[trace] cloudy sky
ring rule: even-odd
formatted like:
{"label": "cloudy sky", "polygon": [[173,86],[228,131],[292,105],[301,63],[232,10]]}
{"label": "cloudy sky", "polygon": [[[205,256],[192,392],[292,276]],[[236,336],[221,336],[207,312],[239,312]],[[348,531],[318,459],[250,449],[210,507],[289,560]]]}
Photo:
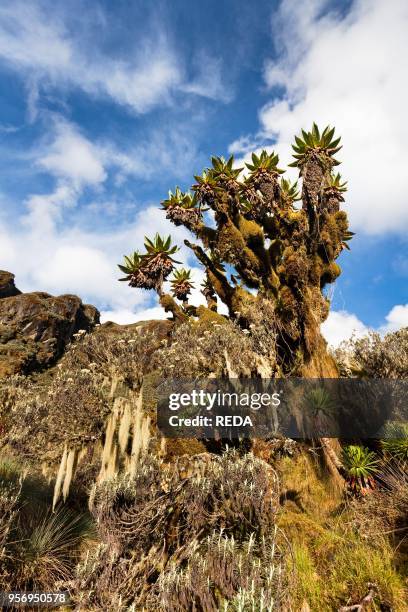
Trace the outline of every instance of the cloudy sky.
{"label": "cloudy sky", "polygon": [[[265,147],[279,151],[283,165],[290,161],[290,143],[302,127],[309,128],[312,122],[335,125],[343,140],[341,173],[350,182],[346,206],[355,235],[351,252],[341,256],[343,274],[332,289],[332,313],[323,330],[333,344],[355,331],[361,335],[369,327],[386,331],[408,324],[408,197],[405,182],[407,164],[408,52],[408,3],[404,0],[257,0],[256,4],[241,0],[159,0],[153,3],[146,0],[68,0],[1,0],[0,9],[0,268],[15,272],[18,286],[24,291],[43,290],[56,294],[71,292],[98,306],[106,319],[127,322],[162,314],[153,295],[117,282],[117,264],[125,254],[142,245],[144,234],[171,233],[181,245],[185,231],[169,225],[157,205],[177,183],[185,190],[214,154],[244,158],[251,151]],[[196,280],[203,275],[184,248],[180,257],[193,267]]]}

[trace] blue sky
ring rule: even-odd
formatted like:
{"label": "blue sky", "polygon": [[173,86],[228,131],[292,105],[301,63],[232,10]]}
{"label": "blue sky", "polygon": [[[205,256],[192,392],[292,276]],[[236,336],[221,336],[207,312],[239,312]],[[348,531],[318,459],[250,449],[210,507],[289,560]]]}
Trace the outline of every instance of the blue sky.
{"label": "blue sky", "polygon": [[[403,179],[406,173],[408,129],[405,118],[408,101],[408,76],[402,63],[408,55],[408,6],[405,0],[361,0],[332,2],[328,0],[237,1],[107,1],[3,0],[0,6],[0,267],[15,272],[20,289],[78,294],[101,309],[105,318],[126,322],[161,314],[153,295],[118,284],[115,266],[124,254],[141,245],[145,233],[171,232],[181,245],[185,232],[168,224],[157,207],[169,188],[191,186],[193,176],[207,166],[210,155],[234,153],[238,160],[246,159],[252,150],[277,149],[284,165],[290,161],[290,147],[294,134],[314,121],[335,125],[343,138],[341,173],[350,182],[346,206],[356,235],[350,252],[341,257],[343,274],[332,289],[332,312],[324,330],[334,344],[355,330],[361,334],[370,326],[384,331],[408,324],[408,201]],[[203,274],[184,247],[180,253],[198,282]]]}

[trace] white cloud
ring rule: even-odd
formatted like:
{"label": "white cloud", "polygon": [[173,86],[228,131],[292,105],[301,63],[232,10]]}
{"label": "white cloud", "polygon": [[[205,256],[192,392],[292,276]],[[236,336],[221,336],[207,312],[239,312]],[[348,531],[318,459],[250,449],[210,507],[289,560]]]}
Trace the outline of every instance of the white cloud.
{"label": "white cloud", "polygon": [[361,337],[367,334],[370,329],[354,315],[343,310],[344,311],[331,311],[326,321],[322,324],[321,329],[323,335],[327,341],[331,346],[336,347],[342,342],[349,339],[353,336],[357,337]]}
{"label": "white cloud", "polygon": [[47,151],[36,160],[38,165],[57,177],[71,181],[77,188],[87,185],[97,185],[105,181],[107,176],[102,161],[102,152],[86,138],[80,132],[74,125],[59,117],[54,120],[54,127],[53,142],[47,146]]}
{"label": "white cloud", "polygon": [[0,12],[1,33],[0,40],[0,55],[11,63],[29,68],[36,67],[44,71],[48,71],[56,76],[59,69],[63,71],[69,68],[73,60],[74,51],[62,24],[55,20],[51,25],[51,19],[44,19],[45,16],[34,3],[24,3],[18,2],[1,3]]}
{"label": "white cloud", "polygon": [[[181,247],[176,258],[186,265],[194,258],[182,242],[189,234],[184,228],[175,228],[157,207],[149,207],[139,212],[132,222],[123,227],[113,228],[106,232],[85,230],[75,223],[75,210],[60,204],[70,192],[61,186],[54,194],[44,196],[34,195],[28,203],[28,211],[21,224],[10,227],[0,220],[0,258],[2,268],[16,273],[16,285],[23,291],[46,291],[52,294],[76,293],[85,300],[96,305],[103,310],[117,312],[120,321],[125,321],[126,312],[131,313],[128,323],[132,321],[137,310],[144,311],[154,297],[154,292],[129,288],[126,283],[117,281],[121,274],[116,265],[123,260],[123,255],[143,246],[144,235],[153,235],[157,230],[161,235],[172,235],[174,243]],[[67,210],[71,212],[72,220],[71,224],[61,222]],[[193,276],[199,279],[201,271],[193,271]]]}
{"label": "white cloud", "polygon": [[59,184],[51,194],[32,195],[27,199],[27,203],[28,214],[22,218],[22,223],[35,229],[38,228],[46,234],[53,228],[57,220],[62,217],[64,207],[71,206],[75,203],[76,191],[72,186],[65,184]]}
{"label": "white cloud", "polygon": [[[331,347],[338,347],[343,341],[348,340],[352,337],[360,338],[368,334],[373,329],[366,325],[354,314],[343,310],[341,311],[331,311],[326,321],[322,324],[321,329],[323,335]],[[385,323],[375,330],[381,334],[396,331],[404,327],[408,326],[408,304],[403,305],[395,305],[385,317]]]}
{"label": "white cloud", "polygon": [[408,327],[408,304],[403,305],[397,305],[393,307],[386,317],[386,321],[385,325],[381,326],[380,330],[382,333],[386,333],[395,331],[403,327]]}
{"label": "white cloud", "polygon": [[76,292],[82,295],[93,295],[103,299],[105,294],[104,285],[109,280],[114,281],[114,271],[108,257],[101,248],[90,247],[83,244],[67,244],[57,245],[52,257],[44,261],[36,274],[36,279],[40,287],[46,286],[53,292],[59,292],[63,291],[67,293]]}
{"label": "white cloud", "polygon": [[164,319],[168,318],[169,314],[165,312],[163,308],[159,306],[134,311],[127,309],[121,309],[105,311],[101,311],[101,323],[112,321],[121,325],[125,325],[134,323],[141,321]]}
{"label": "white cloud", "polygon": [[169,40],[165,28],[156,23],[150,23],[147,16],[142,27],[135,25],[135,37],[131,43],[122,43],[123,54],[119,57],[103,52],[101,47],[104,31],[109,25],[104,18],[99,19],[99,28],[95,29],[95,21],[98,17],[96,8],[83,7],[83,21],[89,25],[86,31],[87,36],[81,36],[83,30],[77,28],[77,23],[69,29],[68,10],[64,14],[54,5],[36,1],[26,2],[14,0],[10,2],[3,2],[0,8],[0,59],[25,74],[29,82],[29,110],[31,117],[35,117],[41,87],[60,86],[71,86],[79,88],[90,95],[108,97],[121,105],[126,106],[138,113],[146,112],[157,104],[165,105],[171,102],[172,93],[176,91],[193,93],[205,97],[224,100],[226,96],[226,87],[221,85],[221,81],[214,69],[214,61],[205,67],[191,80],[186,79],[184,63]]}
{"label": "white cloud", "polygon": [[350,183],[346,206],[354,230],[374,234],[389,231],[406,232],[408,227],[408,197],[402,177],[406,174],[406,144],[408,140],[408,124],[406,120],[406,109],[408,105],[408,74],[404,67],[404,59],[408,54],[408,3],[404,0],[355,0],[348,15],[344,19],[334,12],[327,12],[328,0],[306,0],[300,4],[297,0],[283,0],[278,11],[273,17],[273,36],[278,54],[277,59],[266,64],[265,79],[269,87],[283,87],[283,95],[273,99],[260,110],[261,134],[262,139],[277,138],[276,148],[286,164],[291,159],[290,145],[300,128],[309,128],[314,120],[321,125],[332,124],[343,138],[343,149],[338,155],[343,161],[340,171]]}
{"label": "white cloud", "polygon": [[93,40],[86,50],[83,40],[76,39],[73,33],[69,32],[62,18],[53,7],[48,7],[47,14],[38,2],[25,3],[16,1],[0,7],[0,55],[7,63],[29,74],[32,83],[71,85],[78,87],[90,94],[108,96],[120,104],[131,107],[137,112],[144,112],[159,102],[165,102],[172,88],[178,85],[182,78],[176,57],[163,35],[158,31],[151,41],[141,35],[138,40],[137,49],[132,50],[127,59],[114,59],[99,52],[97,40]]}
{"label": "white cloud", "polygon": [[45,135],[28,153],[18,155],[18,159],[31,162],[38,170],[47,172],[56,178],[58,185],[70,186],[73,200],[80,195],[85,186],[97,189],[102,186],[111,172],[118,187],[130,176],[149,180],[158,175],[162,177],[167,174],[178,179],[186,178],[187,169],[196,166],[199,155],[194,130],[183,130],[181,126],[165,125],[151,129],[144,138],[130,147],[119,149],[114,142],[104,139],[89,140],[77,125],[57,114],[44,113]]}
{"label": "white cloud", "polygon": [[[135,207],[135,201],[121,201],[121,210],[126,212],[127,225],[102,230],[98,228],[85,230],[81,220],[90,215],[105,215],[115,213],[117,202],[102,199],[90,200],[90,204],[77,207],[77,202],[87,187],[103,195],[108,171],[116,170],[122,178],[130,174],[147,177],[158,171],[174,174],[185,171],[186,160],[195,158],[195,148],[190,146],[189,140],[172,132],[169,137],[172,144],[171,151],[153,135],[149,143],[139,142],[132,152],[121,152],[109,141],[89,141],[76,125],[57,115],[50,115],[48,119],[49,132],[36,147],[24,155],[24,159],[32,162],[35,167],[42,169],[55,178],[55,190],[44,194],[34,193],[26,198],[24,213],[7,222],[0,223],[0,266],[16,273],[18,286],[24,291],[44,290],[53,294],[76,293],[86,300],[111,313],[110,318],[122,322],[129,317],[129,323],[141,316],[135,312],[144,310],[154,296],[153,292],[131,289],[124,283],[117,282],[121,272],[116,268],[125,254],[143,246],[144,236],[158,232],[166,235],[171,234],[181,248],[176,257],[186,265],[192,254],[183,244],[183,239],[190,236],[185,228],[175,228],[157,207],[149,207],[140,211],[133,219],[129,216]],[[200,271],[193,269],[193,276],[201,283]]]}
{"label": "white cloud", "polygon": [[180,131],[180,125],[176,127],[166,124],[152,129],[140,140],[130,147],[121,149],[112,141],[99,138],[91,140],[82,132],[78,126],[58,114],[44,113],[45,136],[32,148],[31,152],[19,156],[33,163],[36,168],[47,172],[55,177],[58,185],[69,186],[78,197],[85,186],[97,189],[102,186],[111,172],[117,185],[121,185],[129,176],[138,177],[149,180],[158,175],[162,177],[167,174],[178,179],[184,179],[188,169],[197,165],[199,156],[194,130]]}
{"label": "white cloud", "polygon": [[[120,308],[103,311],[101,313],[101,322],[112,321],[119,324],[129,324],[140,321],[144,321],[156,319],[165,319],[171,317],[170,313],[166,313],[162,307],[158,303],[157,297],[156,299],[157,305],[147,308],[142,308],[143,304],[136,305],[134,309],[124,308]],[[191,264],[195,263],[189,259],[187,265],[190,264],[189,268],[191,271],[191,278],[194,286],[189,297],[189,303],[195,306],[206,305],[206,301],[201,291],[201,284],[205,278],[205,273],[203,268],[192,267]],[[228,315],[228,308],[218,299],[218,313]],[[170,292],[170,282],[166,282],[163,289],[167,292]],[[187,252],[183,258],[183,264],[186,260]]]}

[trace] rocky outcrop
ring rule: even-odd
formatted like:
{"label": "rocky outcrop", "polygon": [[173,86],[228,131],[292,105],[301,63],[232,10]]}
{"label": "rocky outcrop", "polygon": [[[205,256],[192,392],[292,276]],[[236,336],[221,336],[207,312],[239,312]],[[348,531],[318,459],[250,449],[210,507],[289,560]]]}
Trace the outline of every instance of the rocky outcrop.
{"label": "rocky outcrop", "polygon": [[14,286],[14,276],[7,272],[0,272],[0,377],[18,373],[26,373],[49,366],[62,354],[75,333],[81,330],[90,331],[99,321],[99,313],[97,309],[90,305],[83,304],[80,298],[74,295],[64,295],[56,297],[44,292],[22,293]]}
{"label": "rocky outcrop", "polygon": [[14,278],[15,278],[13,274],[9,272],[0,270],[0,299],[3,298],[12,297],[20,294],[21,293],[16,287],[14,283]]}

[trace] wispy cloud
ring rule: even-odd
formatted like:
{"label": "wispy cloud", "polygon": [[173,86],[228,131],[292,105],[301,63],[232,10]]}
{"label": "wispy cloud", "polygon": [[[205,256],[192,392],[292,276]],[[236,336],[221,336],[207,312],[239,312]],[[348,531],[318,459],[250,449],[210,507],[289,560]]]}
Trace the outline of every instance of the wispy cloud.
{"label": "wispy cloud", "polygon": [[7,134],[11,134],[16,132],[20,129],[19,128],[18,126],[6,125],[1,125],[0,123],[0,133]]}
{"label": "wispy cloud", "polygon": [[84,136],[77,127],[60,117],[55,117],[53,121],[53,128],[51,132],[52,142],[44,143],[43,147],[45,151],[37,157],[36,163],[41,168],[60,179],[68,180],[77,188],[87,185],[97,185],[104,182],[107,176],[102,161],[103,155],[96,145]]}
{"label": "wispy cloud", "polygon": [[[122,54],[116,56],[103,50],[100,41],[110,26],[101,19],[99,30],[89,27],[89,38],[76,34],[75,28],[69,28],[67,22],[69,11],[63,13],[52,3],[14,1],[2,3],[0,10],[0,57],[6,64],[25,74],[29,95],[29,113],[34,117],[42,88],[63,87],[75,87],[93,96],[106,97],[138,113],[144,113],[156,105],[170,104],[173,94],[179,92],[193,94],[219,100],[229,99],[226,88],[221,82],[219,62],[208,57],[206,62],[200,62],[195,75],[187,80],[185,61],[180,55],[159,20],[150,21],[146,17],[142,26],[135,21],[135,36],[131,44],[127,45]],[[83,12],[89,16],[89,9],[84,5]]]}
{"label": "wispy cloud", "polygon": [[118,143],[104,137],[89,138],[79,126],[58,114],[43,113],[44,134],[39,142],[35,142],[29,151],[19,154],[19,158],[30,162],[33,170],[47,173],[56,179],[58,185],[68,186],[78,197],[86,186],[97,190],[102,188],[108,176],[112,177],[118,187],[130,177],[142,178],[147,181],[159,177],[171,176],[175,181],[191,177],[190,169],[198,164],[200,156],[194,136],[194,129],[182,131],[175,126],[165,124],[149,129],[137,143],[120,147]]}
{"label": "wispy cloud", "polygon": [[213,57],[207,52],[201,50],[195,58],[193,64],[195,75],[190,82],[185,83],[181,87],[182,91],[211,99],[218,100],[225,102],[229,102],[233,96],[232,91],[223,78],[223,69],[221,59]]}
{"label": "wispy cloud", "polygon": [[128,176],[139,177],[149,181],[158,175],[164,176],[170,175],[178,180],[191,178],[191,168],[197,165],[200,155],[192,126],[186,126],[185,130],[180,129],[180,126],[173,126],[165,124],[152,129],[144,139],[129,147],[120,149],[115,143],[100,141],[101,153],[106,164],[116,167],[117,171],[117,180],[120,184]]}

